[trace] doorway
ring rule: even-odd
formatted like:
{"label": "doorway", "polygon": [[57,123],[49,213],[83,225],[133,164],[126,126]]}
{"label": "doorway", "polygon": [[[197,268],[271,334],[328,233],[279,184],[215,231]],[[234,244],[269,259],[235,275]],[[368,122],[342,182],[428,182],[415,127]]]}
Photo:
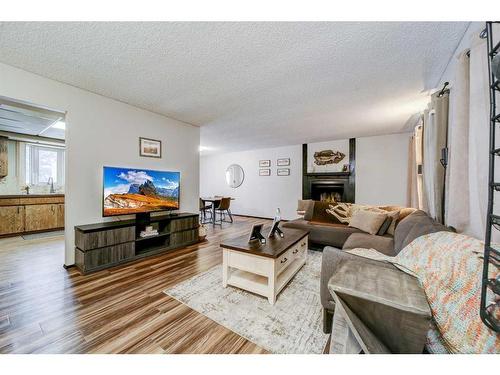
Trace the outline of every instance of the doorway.
{"label": "doorway", "polygon": [[21,240],[27,240],[64,235],[65,189],[65,158],[66,154],[65,135],[65,113],[38,105],[10,98],[0,96],[0,239],[16,237]]}

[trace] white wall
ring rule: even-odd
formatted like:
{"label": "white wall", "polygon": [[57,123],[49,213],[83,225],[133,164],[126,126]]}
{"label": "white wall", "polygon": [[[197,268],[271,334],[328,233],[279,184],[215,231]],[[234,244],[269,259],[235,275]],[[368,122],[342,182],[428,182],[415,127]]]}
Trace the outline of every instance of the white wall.
{"label": "white wall", "polygon": [[[284,147],[202,156],[200,160],[200,190],[201,196],[222,195],[236,198],[231,203],[231,211],[235,214],[239,214],[262,217],[273,217],[277,207],[281,209],[282,219],[294,219],[296,216],[297,200],[302,198],[302,145]],[[245,177],[243,184],[239,187],[234,189],[226,185],[225,178],[225,169],[232,164],[240,164],[245,171]],[[290,168],[290,176],[276,176],[276,162],[277,158],[290,158],[290,167],[282,168]],[[271,160],[271,176],[259,176],[259,160]]]}
{"label": "white wall", "polygon": [[[0,63],[0,95],[31,102],[67,112],[66,148],[66,200],[65,235],[66,239],[65,264],[70,265],[74,263],[74,226],[76,225],[114,219],[103,219],[101,214],[102,176],[103,165],[181,171],[181,199],[180,206],[182,211],[198,212],[199,180],[199,128],[58,82]],[[139,157],[138,140],[140,136],[162,140],[163,155],[161,159]]]}
{"label": "white wall", "polygon": [[407,206],[407,186],[408,162],[409,140],[411,133],[403,133],[401,134],[395,134],[371,137],[358,138],[356,141],[356,203],[362,204],[385,205],[396,205]]}
{"label": "white wall", "polygon": [[[297,201],[302,195],[302,145],[293,146],[202,156],[200,160],[200,192],[202,196],[223,195],[237,198],[232,202],[232,213],[263,217],[273,217],[276,207],[280,207],[284,219],[296,219],[296,211]],[[356,139],[356,202],[364,204],[382,204],[407,205],[407,174],[409,133],[361,138]],[[245,172],[245,181],[239,188],[233,189],[227,186],[225,180],[225,170],[232,163],[240,164]],[[276,177],[276,158],[291,157],[291,174],[287,177]],[[272,177],[259,177],[258,172],[258,160],[270,159],[272,164]]]}

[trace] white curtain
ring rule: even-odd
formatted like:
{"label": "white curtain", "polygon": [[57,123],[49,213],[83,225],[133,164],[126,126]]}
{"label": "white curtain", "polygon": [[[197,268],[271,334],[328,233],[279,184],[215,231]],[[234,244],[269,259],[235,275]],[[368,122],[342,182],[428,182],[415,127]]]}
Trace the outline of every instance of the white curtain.
{"label": "white curtain", "polygon": [[428,213],[430,217],[436,218],[435,194],[434,191],[436,182],[434,170],[437,159],[436,146],[435,142],[437,138],[435,120],[435,111],[431,109],[424,110],[423,131],[423,200],[423,205],[422,209]]}
{"label": "white curtain", "polygon": [[415,159],[417,171],[417,186],[418,204],[416,207],[421,210],[425,210],[424,206],[428,205],[424,202],[425,196],[424,191],[422,170],[423,160],[423,117],[419,123],[420,124],[416,126],[414,134],[415,144]]}
{"label": "white curtain", "polygon": [[469,107],[469,191],[470,200],[469,205],[469,222],[465,230],[465,232],[479,239],[484,239],[487,207],[488,185],[489,133],[489,97],[486,41],[476,37],[470,51],[470,84]]}
{"label": "white curtain", "polygon": [[431,101],[428,110],[424,113],[423,136],[423,176],[425,197],[427,203],[426,212],[433,218],[440,222],[443,222],[443,203],[445,176],[445,168],[441,162],[442,156],[442,150],[446,147],[448,126],[448,109],[449,96],[447,92],[440,96],[439,93],[432,94]]}
{"label": "white curtain", "polygon": [[460,232],[464,231],[467,227],[470,219],[469,210],[469,153],[469,99],[470,95],[469,82],[469,76],[470,70],[469,57],[465,51],[459,57],[457,62],[455,74],[450,95],[450,124],[449,128],[448,157],[449,161],[447,169],[446,184],[446,208],[445,223],[456,228]]}
{"label": "white curtain", "polygon": [[418,191],[417,180],[418,176],[417,173],[416,150],[416,136],[415,134],[410,137],[408,155],[409,153],[408,164],[408,174],[407,197],[407,207],[411,207],[418,208]]}
{"label": "white curtain", "polygon": [[[446,223],[455,227],[458,231],[484,240],[486,219],[488,190],[489,127],[489,89],[486,41],[474,36],[470,52],[470,59],[464,54],[460,55],[450,96],[451,98],[449,136],[449,162],[447,176]],[[494,242],[500,239],[493,237]]]}

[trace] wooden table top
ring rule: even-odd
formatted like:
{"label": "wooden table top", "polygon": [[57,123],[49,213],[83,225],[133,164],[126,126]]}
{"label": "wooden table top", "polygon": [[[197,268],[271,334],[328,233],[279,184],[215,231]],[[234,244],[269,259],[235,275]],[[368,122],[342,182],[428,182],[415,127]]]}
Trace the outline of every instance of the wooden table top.
{"label": "wooden table top", "polygon": [[308,235],[309,231],[299,229],[285,228],[280,228],[284,234],[284,239],[276,235],[272,238],[267,238],[267,235],[270,229],[270,225],[262,229],[261,234],[266,237],[266,244],[262,244],[257,240],[251,241],[249,244],[248,240],[249,234],[244,235],[231,240],[225,241],[219,245],[223,248],[249,253],[254,255],[267,257],[270,258],[277,258],[302,239]]}
{"label": "wooden table top", "polygon": [[210,202],[214,202],[222,200],[222,198],[230,198],[230,200],[235,200],[235,198],[229,197],[202,197],[200,198],[204,201]]}
{"label": "wooden table top", "polygon": [[383,262],[367,261],[363,258],[358,260],[351,260],[342,264],[328,282],[328,287],[331,292],[352,296],[362,299],[376,302],[394,307],[404,311],[430,316],[430,310],[423,290],[418,281],[418,279],[400,270],[391,264]]}

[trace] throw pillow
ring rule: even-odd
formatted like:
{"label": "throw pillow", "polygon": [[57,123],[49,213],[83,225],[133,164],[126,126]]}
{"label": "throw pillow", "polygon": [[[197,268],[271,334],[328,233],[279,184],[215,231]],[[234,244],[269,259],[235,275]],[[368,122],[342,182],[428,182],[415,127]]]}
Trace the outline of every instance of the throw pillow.
{"label": "throw pillow", "polygon": [[388,217],[389,217],[393,220],[387,230],[387,234],[394,236],[395,229],[398,223],[399,223],[400,211],[393,211],[387,213]]}
{"label": "throw pillow", "polygon": [[356,210],[353,214],[349,223],[349,226],[359,229],[370,234],[375,234],[377,233],[387,217],[386,213],[375,212],[370,210]]}
{"label": "throw pillow", "polygon": [[417,210],[416,208],[404,208],[399,211],[399,216],[397,224],[403,220],[405,218]]}
{"label": "throw pillow", "polygon": [[386,219],[382,225],[377,233],[377,235],[382,236],[385,234],[393,221],[393,219],[388,215]]}

